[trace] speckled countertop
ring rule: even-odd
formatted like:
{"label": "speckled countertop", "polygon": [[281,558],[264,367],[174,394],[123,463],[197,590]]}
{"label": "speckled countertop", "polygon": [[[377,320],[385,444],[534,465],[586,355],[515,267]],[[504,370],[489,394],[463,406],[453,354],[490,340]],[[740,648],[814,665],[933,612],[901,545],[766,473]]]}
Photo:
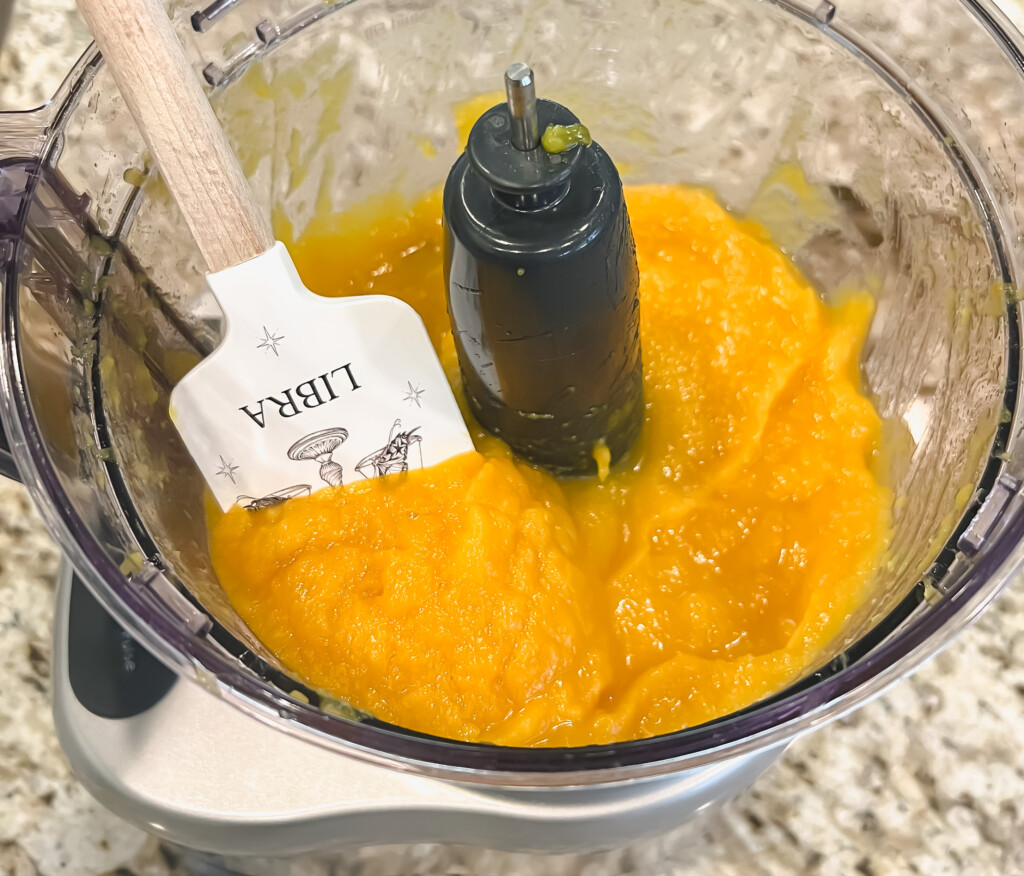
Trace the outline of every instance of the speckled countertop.
{"label": "speckled countertop", "polygon": [[[1024,582],[1018,581],[973,628],[911,679],[848,718],[795,743],[754,788],[702,822],[616,852],[546,858],[428,845],[355,850],[335,868],[306,864],[296,874],[576,874],[804,874],[878,876],[890,874],[1024,875]],[[184,872],[158,843],[104,811],[71,776],[54,734],[48,697],[54,582],[59,556],[21,486],[0,481],[0,769],[0,873],[15,876],[162,876]],[[42,103],[89,40],[71,0],[17,0],[11,32],[0,56],[0,109],[27,108]],[[1013,7],[1009,12],[1020,26],[1024,16]]]}

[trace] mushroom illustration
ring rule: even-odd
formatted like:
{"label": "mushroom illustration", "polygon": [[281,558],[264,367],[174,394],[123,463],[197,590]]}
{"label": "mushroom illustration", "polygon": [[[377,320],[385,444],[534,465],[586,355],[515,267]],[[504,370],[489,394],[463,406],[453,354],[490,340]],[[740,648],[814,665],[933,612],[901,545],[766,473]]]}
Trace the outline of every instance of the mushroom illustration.
{"label": "mushroom illustration", "polygon": [[288,457],[293,460],[314,460],[320,463],[319,473],[322,480],[332,486],[340,486],[343,482],[343,467],[332,460],[332,453],[350,436],[345,428],[330,428],[307,435],[293,444],[288,452]]}

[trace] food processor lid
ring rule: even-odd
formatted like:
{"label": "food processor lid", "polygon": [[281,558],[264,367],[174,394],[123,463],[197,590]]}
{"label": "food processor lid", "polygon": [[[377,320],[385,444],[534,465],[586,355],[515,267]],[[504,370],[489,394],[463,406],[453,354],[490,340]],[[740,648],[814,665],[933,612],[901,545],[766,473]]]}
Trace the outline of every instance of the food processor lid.
{"label": "food processor lid", "polygon": [[[1024,509],[1020,489],[1024,476],[1024,460],[1014,459],[1020,433],[1010,421],[1000,424],[990,461],[961,523],[939,555],[935,580],[926,579],[851,649],[796,686],[736,714],[672,734],[622,743],[567,749],[514,749],[446,740],[329,713],[289,696],[248,672],[215,636],[213,621],[182,595],[158,567],[145,563],[139,571],[124,575],[75,511],[46,450],[30,400],[20,355],[17,239],[9,234],[4,244],[0,410],[17,464],[51,531],[106,610],[168,666],[261,722],[362,759],[414,772],[480,783],[523,785],[582,785],[671,772],[770,747],[856,708],[917,667],[963,629],[980,613],[1024,562]],[[1019,278],[999,239],[998,210],[981,173],[958,146],[955,132],[922,94],[914,93],[896,64],[866,43],[822,2],[816,14],[795,3],[776,4],[837,40],[896,88],[936,133],[949,138],[949,151],[974,183],[1007,284],[1015,286]],[[34,160],[31,185],[38,185],[59,145],[61,121],[99,69],[100,57],[92,48],[80,60],[52,103],[35,117],[31,141],[39,148],[23,152]],[[964,7],[981,23],[1024,78],[1024,42],[987,0],[963,0]],[[1015,411],[1019,362],[1018,304],[1014,299],[1007,307],[1008,336],[1006,410]],[[12,159],[9,147],[0,162]]]}

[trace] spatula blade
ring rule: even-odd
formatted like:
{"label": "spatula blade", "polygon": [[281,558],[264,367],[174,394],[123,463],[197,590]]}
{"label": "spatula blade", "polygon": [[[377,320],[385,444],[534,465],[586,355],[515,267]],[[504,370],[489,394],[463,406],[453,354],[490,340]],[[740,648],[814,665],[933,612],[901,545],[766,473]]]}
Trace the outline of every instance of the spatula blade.
{"label": "spatula blade", "polygon": [[171,417],[222,509],[238,503],[253,509],[328,487],[431,465],[473,449],[472,441],[421,319],[409,305],[395,298],[374,295],[340,299],[318,297],[304,287],[284,246],[279,242],[266,253],[236,267],[209,275],[210,285],[225,314],[226,331],[221,345],[182,379],[171,395]]}

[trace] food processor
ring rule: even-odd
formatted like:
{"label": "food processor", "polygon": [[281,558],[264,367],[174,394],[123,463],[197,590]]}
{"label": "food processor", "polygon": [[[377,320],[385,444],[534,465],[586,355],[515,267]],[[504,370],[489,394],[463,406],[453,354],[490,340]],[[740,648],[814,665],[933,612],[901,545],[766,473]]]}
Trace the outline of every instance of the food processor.
{"label": "food processor", "polygon": [[919,5],[787,0],[531,0],[472,3],[423,0],[218,0],[205,8],[175,2],[173,20],[263,206],[297,235],[323,205],[340,212],[386,192],[412,196],[441,186],[462,148],[458,118],[468,103],[491,92],[510,62],[528,61],[551,99],[572,108],[616,161],[624,183],[679,182],[710,188],[726,207],[759,222],[829,302],[866,288],[877,306],[861,363],[863,385],[885,422],[885,479],[893,494],[891,542],[864,605],[804,679],[740,712],[679,732],[624,743],[560,749],[521,749],[448,741],[388,725],[306,686],[278,663],[236,616],[213,575],[206,539],[202,481],[166,415],[169,390],[218,341],[222,319],[205,287],[200,258],[98,53],[87,51],[47,107],[0,115],[0,257],[3,263],[0,410],[8,440],[2,470],[22,478],[68,560],[59,586],[54,675],[56,726],[73,770],[109,809],[171,843],[225,858],[240,873],[258,856],[326,855],[346,844],[437,840],[548,852],[607,847],[675,826],[746,787],[797,737],[865,703],[935,654],[982,611],[1024,562],[1024,456],[1018,426],[1020,275],[1024,262],[1024,40],[989,0],[937,0]]}

